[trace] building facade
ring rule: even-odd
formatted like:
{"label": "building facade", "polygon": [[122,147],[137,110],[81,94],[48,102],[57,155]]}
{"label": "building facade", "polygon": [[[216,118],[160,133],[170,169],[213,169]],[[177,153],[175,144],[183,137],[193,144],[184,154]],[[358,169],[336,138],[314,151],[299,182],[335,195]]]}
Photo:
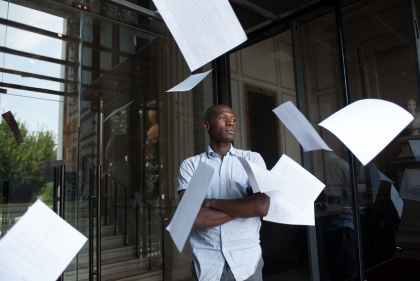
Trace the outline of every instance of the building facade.
{"label": "building facade", "polygon": [[[238,118],[238,130],[234,146],[259,152],[270,169],[282,154],[286,154],[327,185],[315,202],[315,226],[284,225],[263,221],[260,235],[264,261],[263,280],[419,280],[420,252],[420,167],[417,147],[420,140],[417,106],[420,99],[419,49],[420,39],[417,16],[420,12],[420,3],[414,0],[308,1],[229,1],[249,37],[244,43],[195,72],[214,71],[190,92],[167,93],[166,91],[191,75],[179,48],[150,0],[73,1],[14,0],[0,2],[0,105],[3,116],[0,140],[0,168],[2,200],[1,236],[5,235],[35,200],[40,199],[53,208],[68,222],[90,239],[61,276],[62,280],[190,280],[191,252],[189,243],[180,254],[165,229],[180,202],[176,191],[179,164],[186,158],[201,153],[207,148],[208,138],[202,127],[205,109],[220,102],[231,105]],[[405,108],[413,114],[415,120],[365,167],[336,137],[317,125],[324,119],[349,104],[362,99],[384,99]],[[333,150],[304,152],[295,138],[271,111],[286,101],[293,102]],[[362,133],[354,138],[364,138]]]}

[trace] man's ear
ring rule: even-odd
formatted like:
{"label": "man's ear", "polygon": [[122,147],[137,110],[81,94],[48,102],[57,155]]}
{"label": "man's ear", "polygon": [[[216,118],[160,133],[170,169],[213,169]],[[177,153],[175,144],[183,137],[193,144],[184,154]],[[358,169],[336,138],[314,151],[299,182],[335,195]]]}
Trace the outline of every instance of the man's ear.
{"label": "man's ear", "polygon": [[210,125],[209,122],[205,121],[203,124],[203,126],[204,130],[208,131],[210,129]]}

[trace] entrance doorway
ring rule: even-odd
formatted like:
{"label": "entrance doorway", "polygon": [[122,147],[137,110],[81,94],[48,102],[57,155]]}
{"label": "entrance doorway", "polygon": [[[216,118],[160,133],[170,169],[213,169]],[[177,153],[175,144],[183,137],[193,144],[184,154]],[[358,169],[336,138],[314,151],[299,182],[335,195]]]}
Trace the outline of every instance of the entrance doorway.
{"label": "entrance doorway", "polygon": [[[417,243],[410,242],[413,234],[408,234],[408,225],[417,225],[419,221],[413,214],[417,213],[418,202],[405,193],[408,169],[418,169],[413,162],[414,154],[404,156],[404,145],[414,137],[406,137],[409,132],[404,131],[366,167],[353,160],[346,147],[332,134],[318,126],[321,121],[353,101],[368,98],[378,98],[388,100],[404,107],[409,99],[418,100],[419,95],[415,46],[410,15],[416,8],[405,1],[366,1],[342,7],[336,14],[334,6],[326,7],[321,11],[312,11],[314,16],[306,16],[267,27],[259,34],[273,34],[275,29],[284,31],[230,54],[232,105],[238,116],[240,136],[235,142],[235,146],[260,152],[269,167],[284,153],[304,167],[323,182],[326,186],[314,205],[316,224],[308,227],[276,224],[264,221],[261,230],[261,242],[265,264],[263,271],[264,280],[365,280],[411,280],[416,275],[414,266],[419,260],[413,257],[412,253],[418,253]],[[262,114],[289,100],[296,105],[334,152],[319,151],[303,152],[295,139],[274,114]],[[408,208],[399,215],[390,193],[395,188]],[[266,133],[259,133],[264,126],[257,116],[264,116],[264,123],[271,124]],[[378,172],[390,180],[376,180],[372,176]],[[408,274],[401,274],[402,268],[411,268]],[[349,179],[352,172],[357,176],[353,182]],[[249,37],[258,38],[258,32],[253,32]],[[354,202],[351,197],[355,194],[358,200]],[[345,47],[340,50],[340,41]]]}

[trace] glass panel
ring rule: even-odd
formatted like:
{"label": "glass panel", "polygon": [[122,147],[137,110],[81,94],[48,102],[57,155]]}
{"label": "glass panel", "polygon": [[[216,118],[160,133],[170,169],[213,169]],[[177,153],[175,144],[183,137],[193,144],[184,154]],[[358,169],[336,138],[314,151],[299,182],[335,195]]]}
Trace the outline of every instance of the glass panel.
{"label": "glass panel", "polygon": [[[370,0],[350,6],[343,10],[343,18],[349,77],[350,97],[352,101],[367,98],[377,98],[390,101],[406,109],[413,114],[415,121],[402,132],[370,163],[361,170],[357,169],[359,179],[365,179],[363,185],[359,187],[359,202],[361,209],[360,216],[362,228],[364,266],[366,271],[366,280],[388,280],[392,278],[400,280],[412,280],[420,277],[418,273],[419,259],[420,209],[419,198],[416,194],[418,188],[416,175],[419,171],[415,146],[419,140],[418,117],[419,92],[416,59],[413,50],[415,46],[413,42],[412,25],[408,3],[418,4],[418,1],[374,1]],[[398,201],[404,204],[401,216],[397,213],[396,205]]]}
{"label": "glass panel", "polygon": [[[0,86],[0,106],[3,116],[0,125],[1,136],[0,141],[0,177],[2,188],[8,181],[8,204],[3,204],[2,223],[1,235],[2,236],[13,226],[36,199],[40,199],[53,209],[54,203],[54,167],[64,165],[65,169],[62,180],[67,211],[63,215],[67,221],[75,226],[76,192],[77,148],[78,118],[78,96],[77,85],[78,81],[79,25],[80,20],[78,12],[54,7],[49,2],[31,1],[31,5],[21,6],[3,0],[0,4],[0,44],[1,52],[0,71],[1,75]],[[67,276],[75,276],[76,260],[66,270]],[[5,195],[3,187],[0,194]],[[57,182],[56,187],[62,183]]]}
{"label": "glass panel", "polygon": [[[233,108],[237,116],[238,131],[235,141],[235,147],[259,152],[265,161],[269,170],[274,166],[282,154],[286,154],[296,162],[301,163],[300,146],[293,136],[279,121],[276,116],[271,110],[285,102],[290,101],[296,104],[296,97],[291,33],[288,31],[237,52],[230,55],[231,84]],[[264,261],[263,276],[264,280],[310,280],[309,260],[307,242],[306,227],[302,226],[286,225],[263,221],[260,233],[260,238]]]}
{"label": "glass panel", "polygon": [[[29,52],[36,50],[36,55],[43,57],[45,56],[58,59],[62,59],[62,54],[61,50],[65,47],[65,42],[63,42],[57,34],[57,38],[53,38],[27,31],[12,27],[8,27],[7,33],[5,37],[5,47],[18,51]],[[63,19],[59,25],[63,26]],[[62,29],[58,34],[62,35]]]}
{"label": "glass panel", "polygon": [[352,198],[352,186],[350,180],[350,168],[347,150],[335,136],[317,124],[344,106],[344,99],[342,91],[342,79],[340,73],[340,67],[338,55],[336,24],[334,13],[330,13],[299,26],[299,30],[303,67],[303,76],[305,88],[305,100],[307,111],[306,116],[333,152],[321,150],[309,152],[311,172],[326,185],[315,203],[315,219],[319,269],[321,280],[345,280],[357,276],[357,252],[355,240],[356,236],[354,229]]}
{"label": "glass panel", "polygon": [[[139,30],[86,13],[83,20],[82,87],[80,118],[80,155],[79,198],[80,206],[78,217],[80,222],[86,220],[90,204],[90,192],[96,195],[98,182],[90,179],[90,167],[101,165],[101,244],[101,277],[111,280],[126,277],[142,279],[150,276],[159,279],[164,272],[172,280],[184,280],[191,277],[190,269],[192,256],[188,241],[183,252],[179,253],[166,231],[165,219],[173,217],[179,199],[176,191],[179,166],[183,159],[194,155],[196,149],[204,151],[206,147],[204,131],[201,126],[205,110],[212,102],[212,78],[207,78],[192,91],[181,93],[166,93],[167,90],[191,75],[173,39],[143,30]],[[88,279],[88,258],[83,258],[84,266],[80,265],[79,278]],[[212,66],[208,65],[197,71],[210,70]],[[163,262],[166,270],[162,272]],[[88,235],[86,227],[83,232]]]}
{"label": "glass panel", "polygon": [[[63,34],[63,20],[66,20],[61,16],[52,14],[45,11],[37,10],[37,12],[35,13],[27,7],[18,5],[19,4],[10,3],[9,8],[6,8],[7,3],[6,1],[1,5],[5,8],[1,14],[0,12],[0,18],[4,18],[12,21],[43,30],[44,32],[47,31],[53,32],[59,34]],[[29,34],[29,36],[37,36],[37,34]],[[15,41],[13,39],[13,44]]]}

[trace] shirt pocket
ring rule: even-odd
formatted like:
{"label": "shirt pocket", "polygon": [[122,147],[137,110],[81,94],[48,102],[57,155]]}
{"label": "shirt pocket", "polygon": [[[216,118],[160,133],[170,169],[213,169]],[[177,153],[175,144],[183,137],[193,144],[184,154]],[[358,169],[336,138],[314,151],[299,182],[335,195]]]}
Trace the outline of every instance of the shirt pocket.
{"label": "shirt pocket", "polygon": [[232,186],[232,192],[236,193],[239,197],[244,197],[249,196],[249,190],[251,190],[251,194],[252,194],[252,190],[250,186],[248,185],[247,181],[237,182],[238,181],[233,181]]}

